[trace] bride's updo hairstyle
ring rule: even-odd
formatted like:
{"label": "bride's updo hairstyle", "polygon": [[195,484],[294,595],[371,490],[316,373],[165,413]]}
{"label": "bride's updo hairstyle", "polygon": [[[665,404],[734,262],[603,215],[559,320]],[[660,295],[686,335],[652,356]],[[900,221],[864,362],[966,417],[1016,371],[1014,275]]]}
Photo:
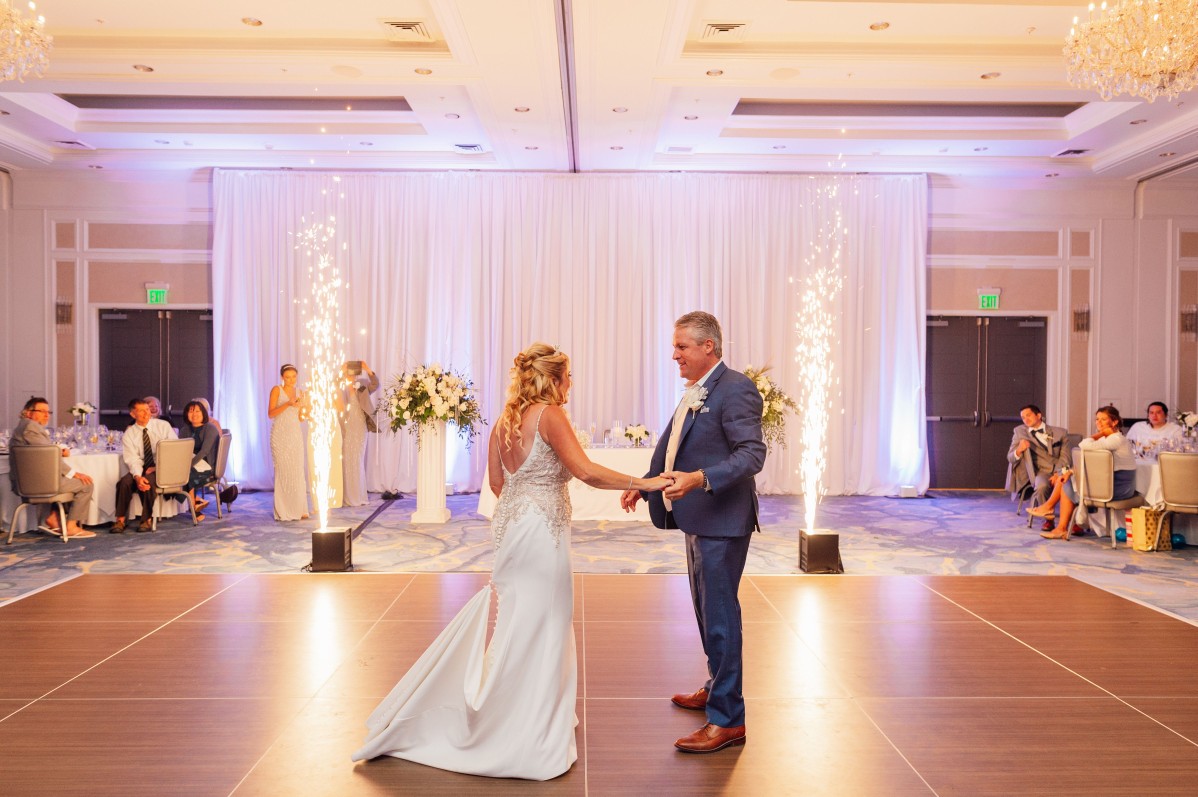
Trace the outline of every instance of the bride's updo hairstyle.
{"label": "bride's updo hairstyle", "polygon": [[555,347],[537,341],[514,357],[514,365],[510,372],[511,378],[503,411],[499,420],[499,433],[506,448],[511,449],[513,434],[517,441],[522,441],[521,423],[525,409],[534,404],[562,404],[564,399],[560,385],[565,379],[569,370],[569,358]]}

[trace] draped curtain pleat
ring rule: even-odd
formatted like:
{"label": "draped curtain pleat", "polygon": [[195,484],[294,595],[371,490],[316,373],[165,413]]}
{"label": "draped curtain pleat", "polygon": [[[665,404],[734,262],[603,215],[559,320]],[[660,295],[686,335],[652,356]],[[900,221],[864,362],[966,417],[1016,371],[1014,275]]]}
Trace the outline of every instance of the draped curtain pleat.
{"label": "draped curtain pleat", "polygon": [[[709,310],[723,322],[725,361],[733,368],[768,365],[779,386],[797,398],[801,391],[794,359],[801,286],[814,268],[836,267],[843,285],[831,308],[836,320],[831,367],[837,382],[829,427],[825,484],[830,494],[894,494],[899,485],[928,485],[924,393],[927,188],[922,175],[569,175],[452,173],[348,173],[217,170],[214,181],[213,289],[216,384],[215,413],[236,435],[229,468],[248,487],[272,486],[267,397],[283,363],[294,362],[307,380],[302,347],[308,263],[296,248],[298,232],[316,220],[331,221],[337,231],[330,248],[347,284],[340,313],[350,359],[365,359],[384,381],[414,365],[435,361],[471,376],[489,420],[500,414],[513,355],[535,339],[557,345],[571,356],[574,384],[568,409],[579,428],[603,430],[615,419],[661,431],[675,407],[682,386],[670,357],[673,320],[691,309]],[[368,489],[412,491],[416,478],[415,439],[406,434],[371,436],[368,460]],[[798,493],[800,446],[797,417],[788,426],[789,448],[773,450],[757,483],[764,493]],[[451,428],[447,476],[458,490],[479,490],[486,459],[486,437],[468,450]],[[832,232],[838,220],[841,255],[833,260]]]}

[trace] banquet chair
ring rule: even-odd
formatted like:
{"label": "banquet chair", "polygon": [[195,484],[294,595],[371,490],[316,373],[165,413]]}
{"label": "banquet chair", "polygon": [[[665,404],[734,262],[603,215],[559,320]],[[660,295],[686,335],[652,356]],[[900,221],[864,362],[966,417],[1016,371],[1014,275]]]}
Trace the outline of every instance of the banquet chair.
{"label": "banquet chair", "polygon": [[1158,454],[1164,512],[1157,530],[1157,539],[1153,549],[1159,549],[1160,535],[1165,527],[1165,517],[1172,513],[1198,514],[1198,453],[1162,452]]}
{"label": "banquet chair", "polygon": [[54,503],[59,519],[59,530],[55,533],[65,544],[69,538],[67,531],[68,526],[64,504],[74,500],[74,494],[60,492],[62,450],[57,445],[21,445],[10,448],[11,464],[15,478],[15,491],[22,501],[14,511],[9,526],[7,544],[11,544],[19,519],[26,507]]}
{"label": "banquet chair", "polygon": [[1125,511],[1132,508],[1143,506],[1147,503],[1143,495],[1137,492],[1131,498],[1115,500],[1113,496],[1114,492],[1114,458],[1111,451],[1102,449],[1082,449],[1082,468],[1080,473],[1081,493],[1079,497],[1081,504],[1090,507],[1105,508],[1107,520],[1106,531],[1111,537],[1112,548],[1117,547],[1113,511]]}
{"label": "banquet chair", "polygon": [[195,442],[190,438],[183,439],[168,439],[159,441],[155,449],[156,481],[154,492],[151,528],[156,531],[159,502],[164,496],[182,494],[187,495],[193,519],[193,525],[199,525],[194,501],[186,490],[190,475]]}
{"label": "banquet chair", "polygon": [[207,481],[195,488],[200,491],[211,491],[217,504],[218,519],[223,517],[221,506],[220,493],[224,486],[224,479],[231,443],[231,433],[225,429],[219,437],[216,455],[216,463]]}

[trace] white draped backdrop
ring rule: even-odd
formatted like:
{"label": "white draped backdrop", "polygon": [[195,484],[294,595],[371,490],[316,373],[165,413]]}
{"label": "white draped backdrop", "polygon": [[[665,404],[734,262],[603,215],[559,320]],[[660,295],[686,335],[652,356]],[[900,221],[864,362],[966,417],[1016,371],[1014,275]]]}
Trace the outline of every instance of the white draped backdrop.
{"label": "white draped backdrop", "polygon": [[[347,173],[217,170],[214,183],[213,305],[217,418],[235,431],[230,469],[246,487],[272,486],[267,398],[282,363],[301,363],[306,267],[292,237],[314,219],[335,216],[337,261],[348,284],[342,311],[349,359],[365,359],[386,384],[391,376],[422,362],[438,362],[472,376],[487,419],[498,417],[513,355],[535,339],[555,344],[571,356],[574,385],[569,409],[578,426],[604,428],[615,418],[661,431],[672,412],[682,386],[671,358],[672,321],[684,312],[700,308],[716,314],[724,327],[724,360],[732,367],[771,364],[773,377],[794,397],[799,393],[794,356],[798,296],[805,272],[824,263],[817,251],[821,226],[838,213],[846,230],[833,367],[840,380],[829,430],[826,484],[830,494],[894,494],[903,483],[926,488],[928,477],[924,408],[926,180],[923,176],[624,174]],[[414,437],[384,433],[370,438],[368,488],[412,491],[416,482]],[[774,450],[757,482],[764,493],[799,493],[799,423],[792,419],[789,450]],[[469,451],[451,428],[447,478],[460,490],[479,490],[486,459],[485,436]]]}

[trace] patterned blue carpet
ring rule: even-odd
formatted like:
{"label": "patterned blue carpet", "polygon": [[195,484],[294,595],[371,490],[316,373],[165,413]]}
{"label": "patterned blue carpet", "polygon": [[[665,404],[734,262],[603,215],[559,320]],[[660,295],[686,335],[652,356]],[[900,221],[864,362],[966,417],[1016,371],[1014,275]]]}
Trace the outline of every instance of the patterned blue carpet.
{"label": "patterned blue carpet", "polygon": [[[1194,578],[1198,547],[1159,553],[1138,553],[1121,544],[1117,550],[1090,535],[1068,541],[1045,541],[1018,516],[1004,493],[946,493],[910,500],[864,497],[828,497],[821,506],[817,526],[837,531],[846,575],[931,574],[988,574],[1065,575],[1198,622],[1198,586]],[[310,562],[312,521],[278,523],[271,516],[272,493],[266,492],[241,496],[223,521],[213,512],[195,529],[186,514],[160,523],[158,533],[112,535],[100,528],[95,538],[64,543],[39,533],[18,535],[11,546],[0,546],[0,603],[81,573],[295,573]],[[358,570],[385,572],[488,571],[492,560],[488,521],[474,512],[478,495],[449,496],[452,519],[443,526],[412,525],[408,521],[415,504],[414,498],[385,503],[375,496],[370,506],[334,511],[331,526],[357,526],[383,508],[353,543],[353,560]],[[681,535],[638,523],[577,522],[572,526],[574,570],[584,573],[685,573]],[[801,497],[762,496],[763,531],[753,539],[746,572],[757,574],[797,574],[797,540],[804,510]],[[1046,613],[1062,609],[1046,605]]]}

